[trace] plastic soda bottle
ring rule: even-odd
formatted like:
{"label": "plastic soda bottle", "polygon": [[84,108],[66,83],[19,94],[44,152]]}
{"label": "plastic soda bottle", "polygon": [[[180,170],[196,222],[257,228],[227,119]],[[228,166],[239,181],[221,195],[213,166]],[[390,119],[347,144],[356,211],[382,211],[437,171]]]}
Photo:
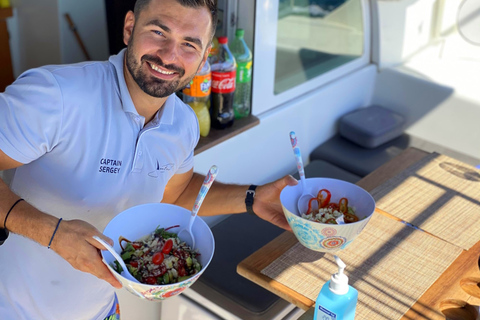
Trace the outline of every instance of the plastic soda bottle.
{"label": "plastic soda bottle", "polygon": [[218,38],[219,45],[217,54],[210,57],[211,67],[212,84],[211,91],[211,103],[210,112],[212,127],[219,129],[223,129],[232,125],[234,121],[233,100],[234,99],[236,75],[236,64],[235,59],[228,46],[228,38],[223,36]]}
{"label": "plastic soda bottle", "polygon": [[198,120],[200,128],[200,135],[204,137],[208,136],[211,125],[209,109],[210,105],[211,81],[211,71],[209,62],[207,60],[203,67],[195,76],[189,84],[182,91],[183,95],[182,100],[186,103],[194,110]]}
{"label": "plastic soda bottle", "polygon": [[251,93],[252,71],[252,54],[244,40],[244,29],[236,29],[235,38],[231,45],[231,50],[236,60],[237,65],[236,88],[233,105],[235,116],[236,119],[248,116],[251,110]]}

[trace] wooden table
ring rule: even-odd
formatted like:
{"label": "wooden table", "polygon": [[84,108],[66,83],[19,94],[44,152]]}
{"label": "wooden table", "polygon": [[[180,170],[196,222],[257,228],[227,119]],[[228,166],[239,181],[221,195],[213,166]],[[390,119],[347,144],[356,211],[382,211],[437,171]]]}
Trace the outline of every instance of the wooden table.
{"label": "wooden table", "polygon": [[[421,297],[403,317],[402,320],[421,319],[435,320],[446,319],[442,311],[452,319],[458,319],[467,320],[476,318],[468,314],[478,313],[478,305],[480,305],[480,278],[479,263],[480,241],[467,251],[463,251],[460,255],[441,276]],[[237,267],[237,272],[241,275],[308,312],[302,319],[312,319],[312,308],[315,302],[280,283],[262,274],[260,272],[298,242],[293,233],[287,231],[282,234],[241,262]],[[429,154],[416,148],[409,148],[402,153],[361,180],[357,184],[366,190],[370,191],[425,157]],[[398,219],[384,212],[380,212],[393,219]]]}

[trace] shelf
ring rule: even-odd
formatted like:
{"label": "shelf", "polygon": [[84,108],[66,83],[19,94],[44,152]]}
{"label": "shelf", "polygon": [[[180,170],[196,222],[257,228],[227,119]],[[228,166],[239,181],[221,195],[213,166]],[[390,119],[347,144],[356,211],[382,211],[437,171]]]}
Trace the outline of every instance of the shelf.
{"label": "shelf", "polygon": [[235,119],[234,123],[231,127],[221,130],[211,128],[209,135],[206,137],[201,137],[195,149],[194,154],[196,155],[216,145],[237,135],[259,124],[260,122],[258,118],[252,115],[248,116],[249,117],[239,119]]}

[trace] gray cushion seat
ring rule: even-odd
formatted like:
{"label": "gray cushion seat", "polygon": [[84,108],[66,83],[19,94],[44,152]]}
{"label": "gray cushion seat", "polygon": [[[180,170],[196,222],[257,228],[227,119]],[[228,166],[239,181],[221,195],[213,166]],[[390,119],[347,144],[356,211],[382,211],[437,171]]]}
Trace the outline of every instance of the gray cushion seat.
{"label": "gray cushion seat", "polygon": [[405,120],[403,116],[389,109],[379,106],[374,105],[368,107],[357,109],[342,116],[339,121],[339,133],[312,151],[310,155],[310,160],[324,160],[361,177],[365,176],[379,167],[383,164],[399,154],[410,145],[410,137],[402,132],[405,124]]}
{"label": "gray cushion seat", "polygon": [[344,138],[338,134],[333,137],[313,150],[310,155],[310,161],[321,160],[334,164],[338,167],[361,177],[364,177],[399,154],[411,145],[409,134],[403,134],[398,137],[383,144],[375,148],[365,148]]}
{"label": "gray cushion seat", "polygon": [[339,123],[339,132],[341,136],[365,148],[375,148],[401,135],[403,132],[405,121],[403,116],[389,109],[375,105],[358,109],[341,116]]}

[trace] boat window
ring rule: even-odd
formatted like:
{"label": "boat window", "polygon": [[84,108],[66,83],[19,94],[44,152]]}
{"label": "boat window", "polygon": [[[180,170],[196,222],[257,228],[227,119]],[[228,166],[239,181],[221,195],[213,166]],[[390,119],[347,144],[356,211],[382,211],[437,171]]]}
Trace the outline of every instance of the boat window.
{"label": "boat window", "polygon": [[362,56],[364,49],[364,26],[361,0],[280,0],[279,6],[276,57],[275,68],[275,78],[274,93],[278,94],[349,62]]}

